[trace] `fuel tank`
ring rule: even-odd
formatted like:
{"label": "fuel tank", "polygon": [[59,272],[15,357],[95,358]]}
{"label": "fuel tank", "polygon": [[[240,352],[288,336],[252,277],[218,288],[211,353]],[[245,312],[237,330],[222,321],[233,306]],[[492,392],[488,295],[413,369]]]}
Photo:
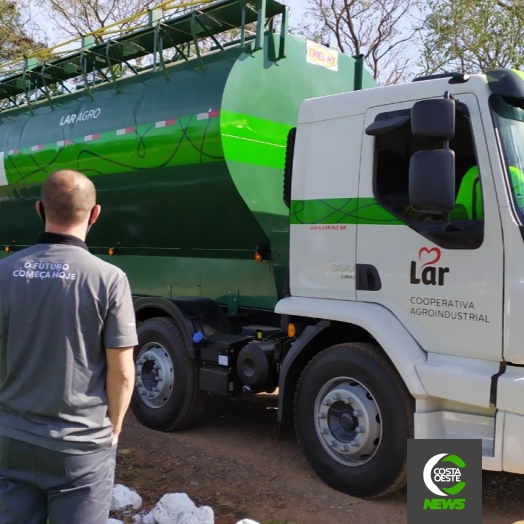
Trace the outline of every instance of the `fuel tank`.
{"label": "fuel tank", "polygon": [[[1,111],[0,119],[0,250],[12,251],[30,245],[44,226],[33,210],[43,181],[54,170],[68,168],[83,172],[95,182],[102,215],[87,237],[91,251],[126,270],[135,294],[165,296],[197,295],[240,306],[271,308],[278,299],[287,266],[288,211],[282,200],[285,149],[288,132],[296,123],[300,103],[307,98],[322,96],[354,89],[356,60],[337,51],[293,36],[267,30],[258,49],[255,40],[225,46],[159,67],[145,67],[136,74],[73,89],[71,93],[37,99],[34,103]],[[268,256],[260,264],[253,259],[257,246],[264,246]],[[371,75],[363,71],[362,88],[375,85]],[[285,53],[278,52],[285,36]]]}

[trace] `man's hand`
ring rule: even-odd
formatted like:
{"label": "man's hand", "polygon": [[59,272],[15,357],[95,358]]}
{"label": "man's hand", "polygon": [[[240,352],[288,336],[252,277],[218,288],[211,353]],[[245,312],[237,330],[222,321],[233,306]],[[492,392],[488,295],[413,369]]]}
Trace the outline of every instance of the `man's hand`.
{"label": "man's hand", "polygon": [[117,444],[122,428],[123,420],[131,399],[135,382],[135,369],[133,353],[133,347],[127,347],[116,349],[106,348],[107,367],[106,386],[106,392],[108,400],[108,414],[114,429],[113,445]]}

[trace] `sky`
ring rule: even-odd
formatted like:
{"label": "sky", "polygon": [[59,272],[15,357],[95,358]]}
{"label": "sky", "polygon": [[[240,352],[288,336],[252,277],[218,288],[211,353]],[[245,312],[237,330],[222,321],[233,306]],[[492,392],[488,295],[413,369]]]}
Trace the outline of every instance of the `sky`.
{"label": "sky", "polygon": [[303,16],[305,12],[306,3],[305,0],[278,0],[289,6],[290,10],[290,14],[289,27],[292,28],[298,25],[299,22]]}
{"label": "sky", "polygon": [[281,0],[282,2],[290,7],[290,16],[292,23],[297,21],[297,17],[299,19],[304,10],[306,3],[304,0]]}

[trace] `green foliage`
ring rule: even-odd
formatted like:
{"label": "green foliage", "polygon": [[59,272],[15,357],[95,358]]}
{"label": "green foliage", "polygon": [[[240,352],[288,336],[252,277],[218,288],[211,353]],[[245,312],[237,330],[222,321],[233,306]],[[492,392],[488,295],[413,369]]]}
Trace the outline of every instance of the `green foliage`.
{"label": "green foliage", "polygon": [[31,53],[43,47],[36,42],[31,36],[27,34],[24,21],[18,3],[10,0],[0,0],[0,61],[4,62],[19,58]]}
{"label": "green foliage", "polygon": [[471,73],[505,67],[523,68],[524,64],[524,14],[522,0],[429,0],[423,39],[423,53],[421,64],[427,74],[438,72],[455,70]]}

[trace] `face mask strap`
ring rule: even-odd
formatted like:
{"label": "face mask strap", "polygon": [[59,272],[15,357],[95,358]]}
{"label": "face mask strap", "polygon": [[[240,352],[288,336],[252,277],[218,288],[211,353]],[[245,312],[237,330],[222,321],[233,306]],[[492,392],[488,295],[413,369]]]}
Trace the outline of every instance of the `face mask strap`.
{"label": "face mask strap", "polygon": [[40,215],[41,218],[44,222],[45,224],[45,212],[43,203],[40,199],[39,203],[39,207]]}
{"label": "face mask strap", "polygon": [[88,225],[89,227],[93,225],[93,216],[95,212],[96,208],[96,203],[95,206],[93,206],[90,212],[89,218],[88,221]]}
{"label": "face mask strap", "polygon": [[88,221],[88,225],[87,229],[86,234],[89,233],[94,222],[93,218],[96,208],[96,203],[91,210],[90,213]]}

